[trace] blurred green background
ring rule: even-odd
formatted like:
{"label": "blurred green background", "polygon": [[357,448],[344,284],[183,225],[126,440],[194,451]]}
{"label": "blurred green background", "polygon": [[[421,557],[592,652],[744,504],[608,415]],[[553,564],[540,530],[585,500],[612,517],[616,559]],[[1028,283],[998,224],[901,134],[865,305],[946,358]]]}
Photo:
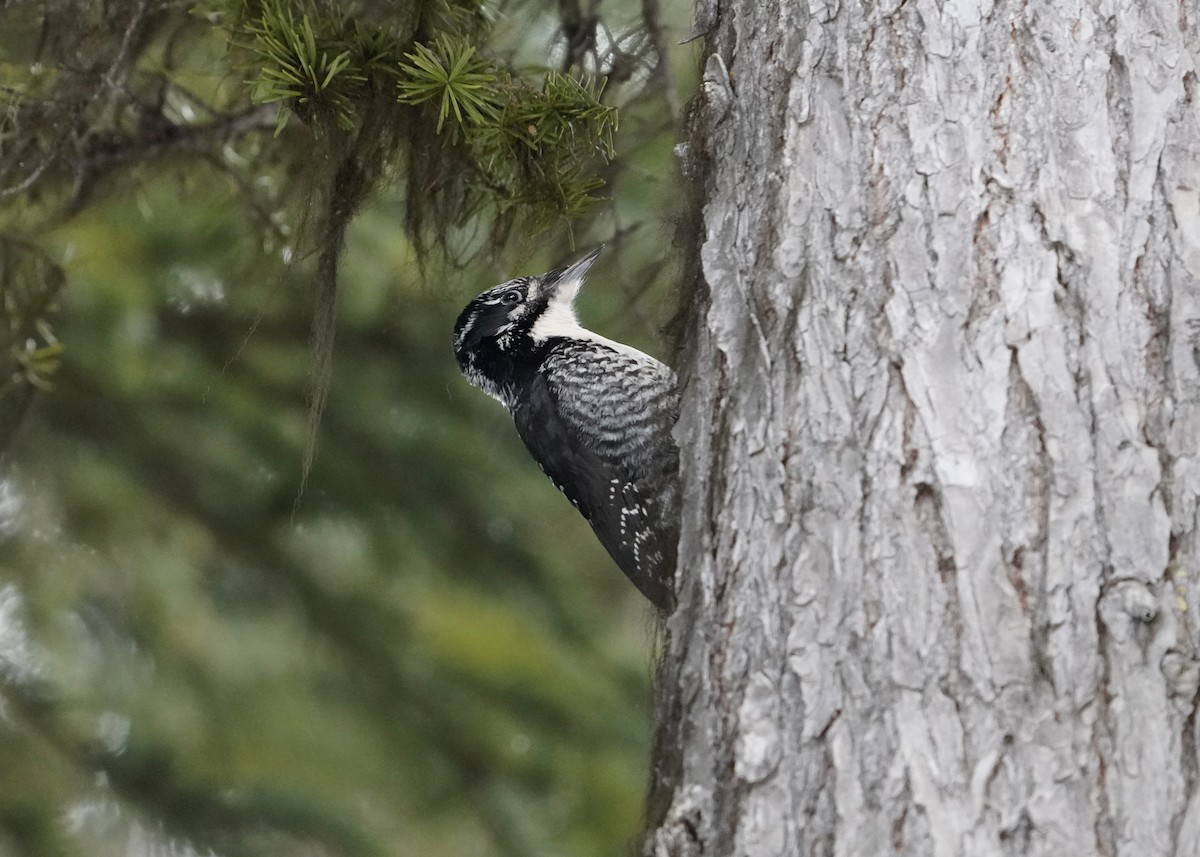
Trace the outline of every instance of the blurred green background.
{"label": "blurred green background", "polygon": [[[0,235],[15,249],[35,249],[66,275],[54,309],[18,348],[63,350],[31,399],[0,398],[16,430],[0,460],[0,856],[169,854],[606,855],[629,853],[639,828],[649,757],[649,683],[655,636],[653,614],[599,547],[587,526],[530,461],[503,409],[459,378],[448,343],[454,319],[471,296],[509,277],[543,271],[607,241],[579,304],[585,324],[667,358],[659,330],[674,309],[672,238],[681,195],[673,151],[680,96],[689,89],[695,57],[677,44],[688,32],[690,7],[623,0],[590,7],[619,44],[642,44],[647,8],[661,17],[671,75],[630,74],[606,95],[622,109],[613,162],[600,165],[608,201],[567,227],[491,245],[479,238],[495,226],[482,215],[459,225],[447,250],[417,250],[403,227],[409,207],[401,165],[353,219],[343,253],[333,380],[313,470],[298,506],[313,305],[312,256],[297,237],[305,222],[296,160],[275,156],[273,126],[208,150],[144,154],[115,166],[83,197],[68,183],[4,196]],[[199,16],[171,44],[173,84],[241,99],[242,79],[218,33]],[[559,4],[494,5],[493,51],[552,66],[561,41]],[[0,7],[0,69],[6,86],[32,86],[31,49],[47,37],[35,3]],[[137,63],[160,68],[166,48],[150,41]],[[17,331],[19,305],[8,301],[4,327]]]}

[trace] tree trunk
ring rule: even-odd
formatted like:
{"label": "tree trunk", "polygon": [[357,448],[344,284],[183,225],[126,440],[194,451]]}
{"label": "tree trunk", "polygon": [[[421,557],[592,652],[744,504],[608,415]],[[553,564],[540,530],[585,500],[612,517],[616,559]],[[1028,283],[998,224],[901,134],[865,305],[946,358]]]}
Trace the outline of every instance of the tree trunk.
{"label": "tree trunk", "polygon": [[695,302],[680,429],[685,491],[679,611],[670,619],[659,689],[659,736],[647,853],[666,855],[1130,855],[1200,854],[1196,699],[1200,672],[1200,107],[1196,99],[1200,12],[1192,0],[989,2],[913,0],[803,3],[717,0],[697,13],[710,52],[687,155],[701,199]]}

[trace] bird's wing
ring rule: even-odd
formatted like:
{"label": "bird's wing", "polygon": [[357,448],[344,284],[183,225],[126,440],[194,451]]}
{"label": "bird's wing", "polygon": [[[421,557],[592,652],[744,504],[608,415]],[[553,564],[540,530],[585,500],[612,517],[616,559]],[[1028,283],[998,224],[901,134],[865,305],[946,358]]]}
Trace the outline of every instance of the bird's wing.
{"label": "bird's wing", "polygon": [[513,408],[514,422],[523,441],[544,472],[587,519],[604,547],[640,591],[661,609],[669,606],[678,527],[677,475],[678,455],[671,433],[679,408],[673,373],[664,366],[643,355],[628,355],[600,345],[574,343],[549,357]]}

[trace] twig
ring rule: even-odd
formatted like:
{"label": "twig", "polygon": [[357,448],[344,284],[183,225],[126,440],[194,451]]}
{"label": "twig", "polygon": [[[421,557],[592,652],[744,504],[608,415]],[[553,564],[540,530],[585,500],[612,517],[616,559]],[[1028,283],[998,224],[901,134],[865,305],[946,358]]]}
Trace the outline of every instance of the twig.
{"label": "twig", "polygon": [[673,75],[668,62],[659,9],[658,0],[642,0],[642,17],[657,60],[651,74],[661,82],[673,125],[678,126],[681,108]]}

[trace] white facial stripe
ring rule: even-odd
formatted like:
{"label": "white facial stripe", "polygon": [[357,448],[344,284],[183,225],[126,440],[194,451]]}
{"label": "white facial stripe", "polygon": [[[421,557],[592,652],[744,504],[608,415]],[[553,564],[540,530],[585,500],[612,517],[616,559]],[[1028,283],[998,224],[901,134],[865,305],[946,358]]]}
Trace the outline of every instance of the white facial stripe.
{"label": "white facial stripe", "polygon": [[465,337],[473,328],[479,317],[479,310],[473,310],[468,318],[467,322],[460,330],[458,334],[455,338],[454,345],[456,349],[460,347]]}

